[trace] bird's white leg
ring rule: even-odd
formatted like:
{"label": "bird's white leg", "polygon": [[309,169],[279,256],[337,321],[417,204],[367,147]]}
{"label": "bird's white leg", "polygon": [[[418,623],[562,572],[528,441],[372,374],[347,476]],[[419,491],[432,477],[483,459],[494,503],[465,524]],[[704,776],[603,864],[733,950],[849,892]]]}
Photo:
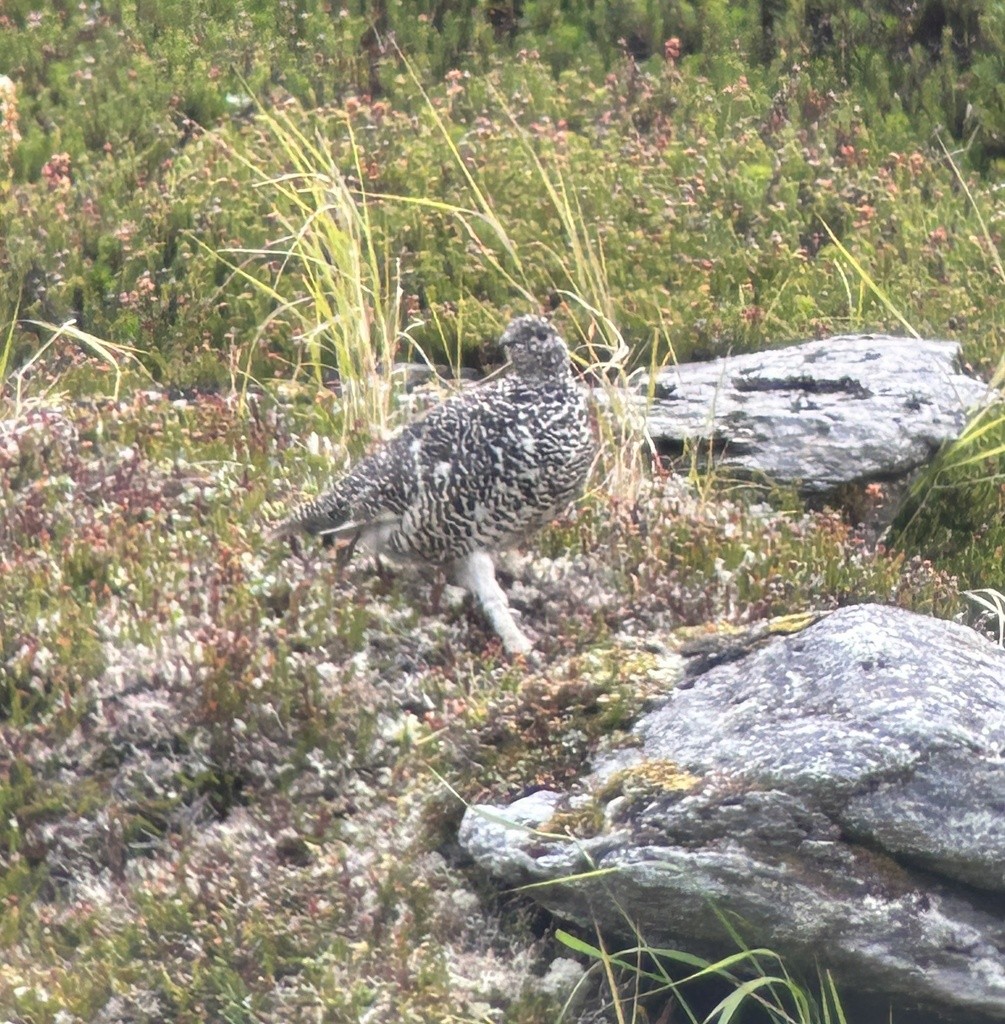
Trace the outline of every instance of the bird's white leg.
{"label": "bird's white leg", "polygon": [[520,631],[514,619],[505,594],[495,578],[495,568],[490,555],[483,551],[476,551],[454,562],[454,576],[456,583],[469,591],[476,598],[493,629],[501,639],[507,654],[525,654],[531,650],[532,645],[528,638]]}

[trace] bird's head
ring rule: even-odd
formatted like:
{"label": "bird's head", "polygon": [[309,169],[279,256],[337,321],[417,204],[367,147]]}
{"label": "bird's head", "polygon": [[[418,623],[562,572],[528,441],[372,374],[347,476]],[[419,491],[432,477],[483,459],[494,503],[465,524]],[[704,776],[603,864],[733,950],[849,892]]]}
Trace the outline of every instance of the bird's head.
{"label": "bird's head", "polygon": [[534,315],[526,315],[515,318],[509,323],[501,337],[501,346],[518,374],[533,377],[552,377],[565,371],[569,364],[569,354],[566,344],[553,325],[544,318]]}

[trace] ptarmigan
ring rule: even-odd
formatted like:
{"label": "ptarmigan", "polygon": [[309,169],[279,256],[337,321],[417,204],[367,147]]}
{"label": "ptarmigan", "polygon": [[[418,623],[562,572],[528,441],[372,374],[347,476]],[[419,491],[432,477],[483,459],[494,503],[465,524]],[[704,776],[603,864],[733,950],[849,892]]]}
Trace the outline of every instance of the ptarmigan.
{"label": "ptarmigan", "polygon": [[532,315],[513,319],[500,339],[512,365],[508,376],[442,402],[358,463],[324,495],[299,507],[273,530],[273,537],[286,537],[301,532],[348,540],[350,553],[357,540],[372,553],[440,566],[474,595],[509,654],[528,652],[532,644],[515,623],[504,593],[496,580],[492,554],[517,542],[550,521],[581,493],[597,448],[584,392],[573,379],[567,346],[550,322]]}

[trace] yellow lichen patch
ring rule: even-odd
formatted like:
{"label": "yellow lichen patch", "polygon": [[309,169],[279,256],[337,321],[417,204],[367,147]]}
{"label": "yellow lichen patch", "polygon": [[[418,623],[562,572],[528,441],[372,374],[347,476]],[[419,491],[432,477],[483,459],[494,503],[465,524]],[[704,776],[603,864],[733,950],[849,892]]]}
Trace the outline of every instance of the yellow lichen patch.
{"label": "yellow lichen patch", "polygon": [[663,759],[657,760],[646,760],[617,773],[611,777],[598,795],[598,799],[608,801],[619,795],[634,799],[676,792],[686,792],[692,790],[700,784],[701,778],[683,769],[674,761]]}
{"label": "yellow lichen patch", "polygon": [[538,831],[549,835],[564,836],[581,839],[596,835],[602,831],[603,823],[603,808],[595,801],[590,801],[583,806],[558,812],[539,827]]}
{"label": "yellow lichen patch", "polygon": [[592,678],[606,678],[621,685],[628,685],[637,697],[643,698],[654,696],[671,690],[683,676],[684,664],[681,656],[671,652],[659,653],[626,643],[622,640],[615,640],[608,646],[593,648],[579,657],[579,663],[576,667],[580,673]]}

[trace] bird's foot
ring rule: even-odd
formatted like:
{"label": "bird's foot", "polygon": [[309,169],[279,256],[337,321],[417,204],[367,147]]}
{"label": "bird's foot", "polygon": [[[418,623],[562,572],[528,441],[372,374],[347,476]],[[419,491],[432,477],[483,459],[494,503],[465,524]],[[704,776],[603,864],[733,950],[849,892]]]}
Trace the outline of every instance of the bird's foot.
{"label": "bird's foot", "polygon": [[475,597],[489,623],[502,642],[505,652],[510,656],[527,655],[532,649],[532,643],[517,626],[505,595],[495,578],[494,566],[490,554],[477,550],[455,564],[455,580]]}
{"label": "bird's foot", "polygon": [[508,628],[504,631],[497,628],[505,653],[511,657],[515,656],[526,655],[533,650],[533,642],[511,621],[512,628]]}

